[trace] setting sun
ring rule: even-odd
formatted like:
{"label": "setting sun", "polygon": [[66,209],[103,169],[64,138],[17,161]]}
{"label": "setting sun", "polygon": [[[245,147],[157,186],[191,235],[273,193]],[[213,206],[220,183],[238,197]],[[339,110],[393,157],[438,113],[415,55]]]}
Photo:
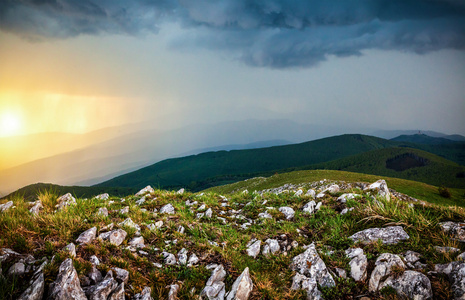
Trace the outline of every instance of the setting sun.
{"label": "setting sun", "polygon": [[21,128],[21,120],[19,116],[13,113],[7,112],[8,113],[3,113],[0,117],[0,137],[11,136],[18,134]]}

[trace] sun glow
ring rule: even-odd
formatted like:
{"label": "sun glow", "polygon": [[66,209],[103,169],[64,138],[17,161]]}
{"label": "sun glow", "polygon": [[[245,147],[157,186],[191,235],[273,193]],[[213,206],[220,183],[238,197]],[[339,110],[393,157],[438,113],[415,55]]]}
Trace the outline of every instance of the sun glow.
{"label": "sun glow", "polygon": [[22,126],[21,118],[18,115],[11,112],[6,112],[0,115],[0,137],[13,136],[19,134]]}

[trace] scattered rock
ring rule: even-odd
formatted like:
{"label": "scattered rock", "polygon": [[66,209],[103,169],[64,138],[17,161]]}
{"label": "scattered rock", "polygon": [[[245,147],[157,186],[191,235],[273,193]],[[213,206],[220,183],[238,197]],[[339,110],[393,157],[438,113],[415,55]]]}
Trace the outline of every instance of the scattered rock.
{"label": "scattered rock", "polygon": [[9,201],[3,204],[0,204],[0,212],[4,212],[11,208],[12,206],[13,208],[13,201]]}
{"label": "scattered rock", "polygon": [[260,240],[252,239],[247,245],[247,254],[252,257],[255,259],[260,252],[261,242]]}
{"label": "scattered rock", "polygon": [[127,206],[123,208],[119,211],[120,213],[121,214],[125,214],[129,213],[129,206]]}
{"label": "scattered rock", "polygon": [[272,219],[272,215],[270,214],[266,211],[262,213],[259,213],[258,216],[259,218],[263,218]]}
{"label": "scattered rock", "polygon": [[69,253],[72,258],[76,257],[76,248],[74,243],[71,243],[69,244],[63,248],[64,251]]}
{"label": "scattered rock", "polygon": [[113,267],[112,270],[114,271],[115,275],[116,278],[115,278],[118,283],[122,283],[127,284],[129,279],[129,273],[127,270],[116,267]]}
{"label": "scattered rock", "polygon": [[133,222],[131,218],[128,218],[126,219],[122,222],[118,224],[118,225],[122,227],[127,226],[125,227],[133,228],[137,230],[140,230],[140,226]]}
{"label": "scattered rock", "polygon": [[179,251],[178,256],[178,263],[181,265],[185,265],[187,264],[188,256],[188,250],[184,248],[183,248]]}
{"label": "scattered rock", "polygon": [[176,263],[176,259],[174,255],[170,253],[166,252],[162,252],[162,254],[164,258],[164,263],[168,265],[175,265]]}
{"label": "scattered rock", "polygon": [[168,300],[176,300],[177,298],[177,294],[180,288],[181,287],[177,284],[174,284],[169,286],[170,290],[168,294]]}
{"label": "scattered rock", "polygon": [[153,300],[153,298],[151,296],[151,288],[149,287],[145,287],[141,293],[134,295],[135,296],[131,299],[134,300]]}
{"label": "scattered rock", "polygon": [[346,256],[350,259],[349,265],[351,269],[351,277],[356,281],[364,281],[367,277],[367,272],[368,262],[367,258],[364,254],[363,249],[359,248],[350,248],[345,251],[346,252]]}
{"label": "scattered rock", "polygon": [[313,214],[315,212],[316,202],[312,200],[313,201],[311,201],[304,205],[303,210],[303,212],[310,213],[308,214]]}
{"label": "scattered rock", "polygon": [[289,220],[293,218],[295,213],[295,211],[290,207],[280,207],[279,210],[281,212],[285,215],[286,219]]}
{"label": "scattered rock", "polygon": [[[108,209],[106,207],[102,207],[97,211],[97,215],[105,217],[109,216],[108,215]],[[129,207],[128,208],[129,210]]]}
{"label": "scattered rock", "polygon": [[372,184],[371,184],[363,190],[376,190],[378,191],[378,195],[384,198],[389,201],[390,199],[390,192],[385,181],[386,180],[379,180]]}
{"label": "scattered rock", "polygon": [[223,281],[226,276],[226,272],[224,269],[223,265],[218,265],[212,272],[211,276],[208,280],[205,287],[200,294],[201,298],[206,298],[210,300],[217,300],[224,299],[225,295],[225,285]]}
{"label": "scattered rock", "polygon": [[19,300],[41,300],[43,297],[45,286],[44,273],[40,272],[35,275],[32,278],[30,282],[29,286],[21,295],[18,299]]}
{"label": "scattered rock", "polygon": [[72,193],[68,193],[64,195],[63,195],[57,199],[57,203],[58,203],[56,206],[58,210],[60,210],[67,206],[69,206],[72,204],[76,204],[76,199],[70,194]]}
{"label": "scattered rock", "polygon": [[80,236],[76,239],[76,243],[81,244],[79,245],[87,244],[91,243],[96,237],[97,229],[96,227],[93,227],[89,229],[80,234]]}
{"label": "scattered rock", "polygon": [[59,272],[57,278],[50,286],[50,290],[48,299],[57,300],[66,300],[70,299],[77,300],[87,300],[86,296],[80,285],[78,275],[73,265],[72,259],[68,258],[60,264]]}
{"label": "scattered rock", "polygon": [[24,263],[22,262],[16,262],[9,268],[8,272],[8,276],[21,276],[26,273],[26,267]]}
{"label": "scattered rock", "polygon": [[235,281],[232,286],[231,291],[226,295],[226,299],[229,300],[247,300],[249,297],[253,289],[253,283],[250,277],[249,270],[247,266],[242,273]]}
{"label": "scattered rock", "polygon": [[175,213],[175,209],[172,204],[167,204],[160,209],[160,213],[174,214]]}
{"label": "scattered rock", "polygon": [[306,192],[305,196],[308,196],[312,198],[315,198],[316,194],[315,190],[311,189],[310,189]]}
{"label": "scattered rock", "polygon": [[299,189],[296,193],[295,191],[294,197],[299,197],[303,194],[303,190]]}
{"label": "scattered rock", "polygon": [[211,208],[208,208],[206,212],[205,211],[205,215],[207,218],[211,218],[213,213],[213,212]]}
{"label": "scattered rock", "polygon": [[338,201],[342,203],[346,203],[348,199],[349,200],[357,198],[355,197],[360,197],[360,195],[352,193],[346,193],[342,195],[337,198]]}
{"label": "scattered rock", "polygon": [[184,190],[186,189],[183,188],[179,189],[176,193],[178,194],[182,194],[186,191]]}
{"label": "scattered rock", "polygon": [[124,241],[127,235],[127,232],[122,229],[118,229],[110,232],[100,234],[99,237],[100,238],[103,240],[107,240],[112,244],[118,246]]}
{"label": "scattered rock", "polygon": [[406,267],[400,257],[394,254],[386,253],[382,253],[378,258],[375,263],[375,268],[372,272],[369,283],[369,292],[377,292],[380,288],[381,283],[382,285],[383,280],[387,278],[391,273],[391,269],[395,266],[404,269]]}
{"label": "scattered rock", "polygon": [[40,211],[43,207],[43,206],[41,202],[42,201],[36,201],[32,208],[29,210],[33,215],[37,215],[41,212]]}
{"label": "scattered rock", "polygon": [[191,254],[191,256],[189,258],[187,264],[188,262],[188,266],[192,266],[198,263],[199,261],[199,259],[196,254]]}
{"label": "scattered rock", "polygon": [[420,272],[408,270],[398,277],[391,276],[386,279],[383,283],[378,286],[380,290],[385,287],[389,286],[395,289],[399,297],[403,299],[432,299],[433,295],[430,279]]}
{"label": "scattered rock", "polygon": [[109,296],[107,299],[110,300],[125,300],[124,289],[124,283],[120,283],[113,291]]}
{"label": "scattered rock", "polygon": [[280,248],[278,241],[275,239],[268,239],[264,242],[266,243],[263,248],[262,253],[263,255],[267,256],[271,253],[272,254],[277,254],[275,253],[279,252]]}
{"label": "scattered rock", "polygon": [[434,246],[434,249],[439,252],[444,254],[451,253],[456,253],[460,252],[460,249],[453,247],[446,247]]}
{"label": "scattered rock", "polygon": [[102,281],[103,279],[103,277],[100,271],[93,265],[91,270],[87,275],[87,276],[92,284],[94,285]]}
{"label": "scattered rock", "polygon": [[336,273],[338,277],[345,279],[347,278],[347,275],[345,270],[340,268],[335,268]]}
{"label": "scattered rock", "polygon": [[401,241],[409,239],[408,235],[401,226],[389,226],[391,227],[379,228],[372,228],[368,229],[358,232],[348,238],[352,239],[355,242],[367,243],[374,242],[381,239],[384,244],[395,244]]}
{"label": "scattered rock", "polygon": [[334,184],[330,186],[324,191],[327,192],[330,194],[335,194],[339,192],[340,190],[340,189],[339,185],[335,184]]}
{"label": "scattered rock", "polygon": [[455,300],[456,299],[465,299],[465,263],[463,262],[456,261],[446,264],[441,264],[435,265],[435,272],[446,274],[449,278],[451,285],[451,289]]}
{"label": "scattered rock", "polygon": [[462,242],[465,242],[465,223],[457,223],[449,221],[440,223],[439,224],[443,231],[449,234],[454,238]]}
{"label": "scattered rock", "polygon": [[134,237],[128,244],[134,247],[139,248],[145,248],[144,239],[141,235],[140,237]]}
{"label": "scattered rock", "polygon": [[109,194],[107,193],[103,193],[105,194],[101,194],[94,197],[95,199],[104,200],[108,200],[109,198]]}
{"label": "scattered rock", "polygon": [[146,194],[155,192],[153,188],[149,185],[142,189],[134,195],[137,196],[142,196]]}

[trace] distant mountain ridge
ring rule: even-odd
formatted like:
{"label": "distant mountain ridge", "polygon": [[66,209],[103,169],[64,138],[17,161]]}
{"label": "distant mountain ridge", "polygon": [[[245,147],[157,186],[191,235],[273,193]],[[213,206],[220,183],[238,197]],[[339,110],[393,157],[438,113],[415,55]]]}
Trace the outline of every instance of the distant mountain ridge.
{"label": "distant mountain ridge", "polygon": [[[412,147],[437,150],[441,153],[445,153],[450,145],[421,145],[405,142],[400,142],[382,139],[376,137],[357,134],[348,134],[297,144],[247,150],[208,152],[190,156],[165,160],[133,172],[115,178],[96,185],[96,187],[135,187],[140,188],[150,184],[165,187],[188,187],[195,190],[206,188],[208,184],[217,185],[244,179],[258,173],[271,172],[320,164],[322,168],[326,168],[324,163],[376,150],[397,147]],[[465,143],[453,144],[454,147],[458,146],[465,147]],[[370,174],[370,170],[365,167],[362,172]],[[442,159],[436,156],[434,162]],[[451,162],[445,165],[457,165]],[[389,175],[395,177],[396,173]],[[454,154],[456,149],[452,148]]]}
{"label": "distant mountain ridge", "polygon": [[391,140],[395,141],[404,142],[408,142],[420,144],[438,145],[439,144],[449,144],[459,142],[459,141],[448,138],[452,136],[437,137],[433,137],[425,134],[419,133],[418,134],[410,135],[401,135],[395,138],[391,139]]}

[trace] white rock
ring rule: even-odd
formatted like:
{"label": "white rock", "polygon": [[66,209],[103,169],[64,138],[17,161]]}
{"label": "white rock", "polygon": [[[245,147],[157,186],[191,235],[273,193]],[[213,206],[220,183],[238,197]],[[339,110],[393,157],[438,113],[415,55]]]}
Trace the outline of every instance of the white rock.
{"label": "white rock", "polygon": [[372,228],[368,229],[358,232],[351,236],[349,238],[356,242],[368,243],[373,242],[380,240],[385,244],[395,244],[401,241],[409,239],[408,235],[401,226],[389,226],[391,227],[379,228]]}
{"label": "white rock", "polygon": [[368,263],[367,258],[364,254],[363,249],[359,248],[350,248],[346,250],[346,256],[352,260],[348,263],[351,269],[351,277],[356,281],[364,281],[367,277],[367,271]]}
{"label": "white rock", "polygon": [[74,268],[72,259],[69,258],[62,262],[60,266],[58,275],[56,279],[50,286],[50,290],[48,299],[57,300],[64,300],[68,299],[79,300],[88,300],[81,287],[77,273]]}
{"label": "white rock", "polygon": [[306,192],[305,196],[309,196],[313,198],[315,198],[316,192],[314,191],[316,190],[310,189]]}
{"label": "white rock", "polygon": [[76,243],[82,245],[91,243],[96,237],[97,229],[96,227],[93,227],[89,229],[80,234],[80,236],[76,239]]}
{"label": "white rock", "polygon": [[433,295],[430,280],[423,274],[419,272],[413,271],[408,270],[398,277],[391,276],[384,281],[379,287],[380,290],[385,287],[389,286],[395,289],[399,297],[403,298],[414,299],[433,299]]}
{"label": "white rock", "polygon": [[226,299],[229,300],[247,300],[249,297],[253,289],[253,283],[250,277],[249,270],[247,266],[238,278],[237,278],[233,284],[230,292],[226,295]]}
{"label": "white rock", "polygon": [[248,243],[247,248],[247,254],[252,257],[255,258],[256,258],[259,253],[260,253],[261,241],[259,240],[252,240]]}
{"label": "white rock", "polygon": [[385,181],[386,180],[379,180],[372,184],[371,184],[363,190],[376,190],[378,191],[378,195],[384,198],[389,201],[390,199],[390,192]]}
{"label": "white rock", "polygon": [[285,215],[286,219],[289,220],[293,218],[295,213],[295,211],[290,207],[280,207],[279,210],[281,212]]}
{"label": "white rock", "polygon": [[400,257],[396,255],[388,253],[382,253],[378,258],[375,263],[375,268],[372,272],[369,283],[369,292],[377,292],[379,289],[383,281],[382,280],[386,279],[391,273],[391,269],[395,266],[405,269],[406,267]]}
{"label": "white rock", "polygon": [[175,209],[172,204],[167,204],[160,209],[160,213],[174,214],[175,213]]}
{"label": "white rock", "polygon": [[148,193],[153,193],[154,191],[154,190],[150,185],[148,186],[147,186],[139,191],[139,192],[134,195],[136,196],[142,196]]}
{"label": "white rock", "polygon": [[313,214],[315,212],[316,202],[312,200],[313,201],[311,201],[304,205],[303,210],[303,212],[310,213],[308,214]]}
{"label": "white rock", "polygon": [[107,193],[103,193],[105,194],[101,194],[94,197],[95,199],[104,200],[108,200],[109,198],[109,194]]}

